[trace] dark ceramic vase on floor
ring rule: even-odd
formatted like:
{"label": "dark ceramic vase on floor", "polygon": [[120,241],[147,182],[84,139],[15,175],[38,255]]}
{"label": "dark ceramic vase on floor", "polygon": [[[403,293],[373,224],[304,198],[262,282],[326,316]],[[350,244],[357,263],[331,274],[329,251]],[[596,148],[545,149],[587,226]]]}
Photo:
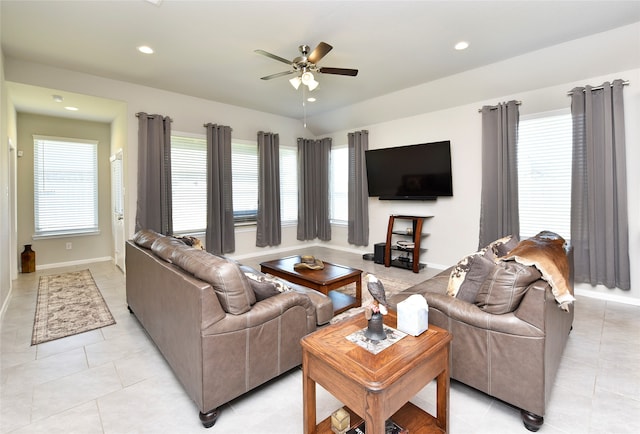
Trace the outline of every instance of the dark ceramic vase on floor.
{"label": "dark ceramic vase on floor", "polygon": [[21,269],[23,273],[28,273],[35,272],[36,257],[36,253],[32,250],[31,245],[25,245],[24,251],[21,254]]}

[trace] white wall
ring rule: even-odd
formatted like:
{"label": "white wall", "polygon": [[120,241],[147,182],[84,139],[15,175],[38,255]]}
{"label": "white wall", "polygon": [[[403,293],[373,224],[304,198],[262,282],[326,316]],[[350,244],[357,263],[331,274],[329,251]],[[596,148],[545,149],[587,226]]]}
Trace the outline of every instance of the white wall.
{"label": "white wall", "polygon": [[[124,102],[125,113],[116,113],[112,126],[112,152],[122,148],[124,161],[126,193],[125,198],[126,207],[125,212],[126,238],[130,238],[134,231],[137,194],[137,119],[135,114],[139,112],[156,113],[170,116],[172,120],[172,130],[181,132],[205,135],[203,124],[210,122],[232,126],[232,136],[237,139],[255,141],[257,131],[269,131],[279,133],[281,145],[295,145],[298,137],[314,137],[311,133],[305,129],[300,121],[270,114],[133,84],[103,78],[81,73],[13,59],[7,59],[5,67],[7,81],[21,83],[64,91],[90,95]],[[260,249],[255,246],[255,229],[240,229],[236,237],[236,251],[233,256],[242,257],[261,249],[266,252],[310,244],[307,242],[297,242],[296,237],[296,227],[289,226],[283,229],[283,245],[277,249],[270,248]]]}
{"label": "white wall", "polygon": [[[640,61],[638,33],[639,25],[634,25],[557,46],[403,91],[357,104],[307,121],[322,126],[318,131],[327,131],[334,118],[335,131],[328,133],[336,144],[345,142],[347,132],[362,129],[370,130],[370,147],[376,148],[438,140],[451,140],[453,148],[454,197],[421,203],[370,201],[370,244],[367,248],[355,249],[346,243],[346,230],[334,226],[332,246],[373,252],[373,243],[384,241],[388,216],[392,213],[415,214],[432,214],[436,217],[427,223],[426,230],[431,233],[423,260],[434,266],[450,265],[477,247],[480,196],[480,117],[477,111],[482,105],[515,99],[522,101],[521,115],[567,107],[569,102],[566,92],[576,85],[597,84],[617,78],[628,79],[632,84],[625,89],[627,117],[627,145],[629,192],[630,250],[632,269],[632,291],[587,288],[583,290],[610,296],[640,299],[640,277],[636,268],[640,258],[640,200],[636,186],[640,185],[637,167],[640,159],[638,123],[640,107]],[[137,127],[135,113],[141,111],[170,115],[174,120],[172,127],[175,131],[203,133],[202,123],[212,122],[233,126],[236,139],[254,140],[257,130],[279,132],[282,144],[294,144],[297,137],[311,137],[299,121],[206,100],[13,59],[5,59],[5,80],[125,101],[127,107],[124,143],[127,193],[127,237],[133,233],[136,196]],[[255,252],[255,231],[240,231],[237,235],[237,257]],[[270,251],[306,245],[295,240],[295,226],[283,230],[283,245]],[[458,96],[454,105],[447,99],[447,93],[455,91]],[[409,114],[421,106],[424,111],[419,114]],[[577,59],[575,53],[590,53]],[[465,98],[459,97],[460,91],[469,93]],[[374,113],[373,117],[360,116],[368,112]],[[606,44],[614,44],[612,49],[606,50]],[[595,50],[604,45],[602,53]]]}
{"label": "white wall", "polygon": [[576,81],[514,94],[497,96],[489,100],[377,124],[355,126],[351,129],[330,134],[335,141],[343,141],[348,131],[367,129],[369,133],[369,144],[372,149],[443,140],[450,140],[452,144],[452,163],[454,196],[450,198],[440,198],[435,201],[381,201],[376,198],[369,199],[371,244],[384,242],[389,214],[434,215],[433,219],[427,221],[424,231],[431,234],[425,240],[428,251],[421,256],[423,262],[436,267],[447,266],[456,262],[465,255],[474,252],[478,245],[481,180],[481,117],[478,111],[480,107],[514,99],[522,102],[520,109],[521,116],[529,114],[570,108],[570,98],[566,93],[575,86],[596,85],[618,78],[628,80],[631,84],[624,89],[627,154],[627,165],[630,243],[630,253],[632,290],[626,291],[578,284],[578,290],[586,294],[593,292],[615,299],[632,298],[640,301],[640,271],[634,264],[640,263],[640,195],[636,187],[640,184],[640,173],[637,169],[640,156],[640,68],[596,77],[589,77]]}

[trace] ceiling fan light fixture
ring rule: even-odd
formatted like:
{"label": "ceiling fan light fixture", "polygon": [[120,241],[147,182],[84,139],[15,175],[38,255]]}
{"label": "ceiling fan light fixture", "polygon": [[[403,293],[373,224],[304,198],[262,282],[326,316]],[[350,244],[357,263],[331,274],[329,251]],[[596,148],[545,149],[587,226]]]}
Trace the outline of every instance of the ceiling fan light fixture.
{"label": "ceiling fan light fixture", "polygon": [[302,81],[300,77],[295,77],[289,80],[289,81],[293,87],[297,90],[299,87]]}
{"label": "ceiling fan light fixture", "polygon": [[313,82],[315,81],[312,73],[308,71],[307,71],[302,74],[301,79],[303,84],[308,85]]}
{"label": "ceiling fan light fixture", "polygon": [[319,84],[320,83],[314,80],[309,81],[311,82],[306,83],[309,89],[309,91],[313,91],[314,89],[318,87]]}

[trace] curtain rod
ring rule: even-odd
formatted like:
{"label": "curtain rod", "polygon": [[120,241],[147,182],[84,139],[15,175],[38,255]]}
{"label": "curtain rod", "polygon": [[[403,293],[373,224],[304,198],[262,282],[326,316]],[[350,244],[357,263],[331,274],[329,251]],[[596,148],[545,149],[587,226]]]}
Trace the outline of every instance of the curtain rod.
{"label": "curtain rod", "polygon": [[[601,90],[605,87],[601,86],[597,86],[595,87],[591,87],[591,90]],[[629,85],[629,81],[627,80],[626,80],[622,82],[623,87],[624,86]],[[573,91],[569,91],[568,90],[567,95],[570,96],[573,94]],[[586,89],[583,89],[583,93],[584,91]]]}
{"label": "curtain rod", "polygon": [[[143,112],[139,112],[135,114],[136,117],[140,117],[142,115],[146,115],[149,120],[155,116],[161,116],[163,115],[158,115],[148,114]],[[173,120],[169,117],[165,117],[171,122],[173,122]],[[163,118],[165,118],[164,115]]]}
{"label": "curtain rod", "polygon": [[[521,105],[522,103],[522,101],[516,101],[516,105]],[[491,107],[491,110],[495,110],[498,108],[496,107]],[[478,112],[480,113],[482,112],[482,108],[478,109]]]}

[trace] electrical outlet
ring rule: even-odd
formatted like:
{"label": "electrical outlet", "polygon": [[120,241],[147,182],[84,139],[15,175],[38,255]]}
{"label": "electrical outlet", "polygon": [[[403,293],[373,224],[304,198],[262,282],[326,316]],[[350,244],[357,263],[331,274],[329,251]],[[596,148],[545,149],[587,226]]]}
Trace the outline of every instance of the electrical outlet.
{"label": "electrical outlet", "polygon": [[72,248],[72,244],[71,242],[67,242],[66,245],[66,250],[71,250]]}

